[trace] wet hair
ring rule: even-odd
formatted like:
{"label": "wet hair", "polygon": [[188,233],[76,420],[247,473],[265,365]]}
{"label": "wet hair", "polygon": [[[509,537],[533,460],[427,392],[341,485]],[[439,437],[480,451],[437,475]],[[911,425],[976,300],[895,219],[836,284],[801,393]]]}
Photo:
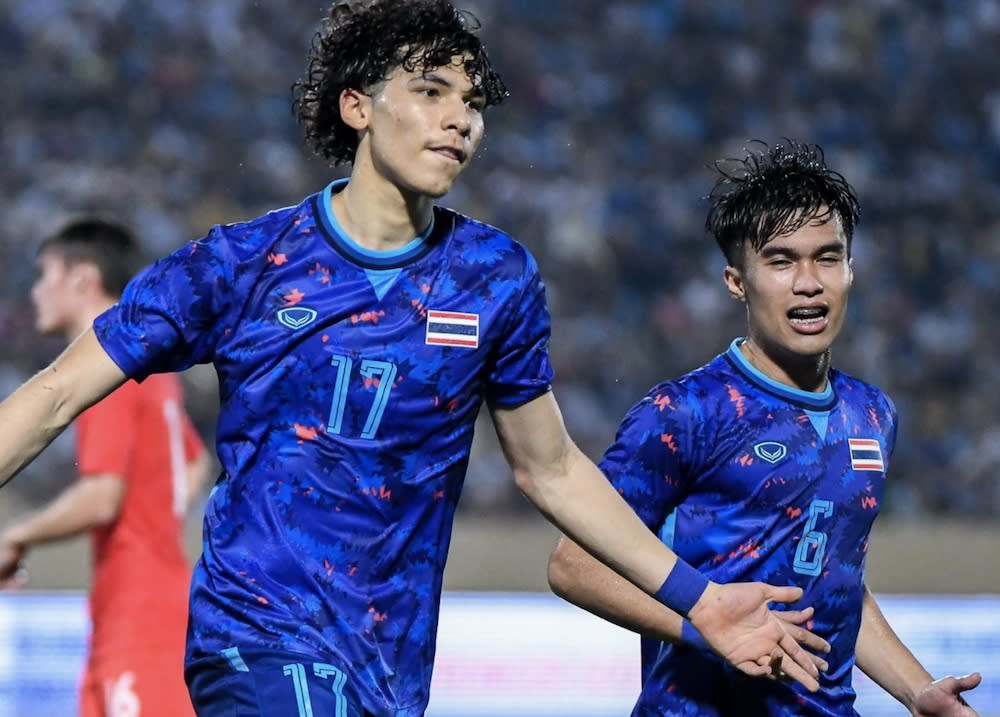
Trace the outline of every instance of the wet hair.
{"label": "wet hair", "polygon": [[419,70],[427,71],[451,65],[455,56],[465,57],[464,69],[477,93],[483,93],[485,107],[498,104],[507,96],[507,88],[492,67],[484,46],[477,34],[481,24],[469,13],[458,10],[445,0],[346,0],[332,4],[324,22],[313,38],[305,77],[293,85],[293,111],[304,128],[306,141],[317,154],[335,164],[352,162],[358,146],[358,133],[341,119],[340,95],[346,88],[367,92],[384,80],[399,66],[409,72]]}
{"label": "wet hair", "polygon": [[127,227],[112,221],[96,217],[87,217],[70,222],[42,241],[37,251],[38,255],[57,254],[70,266],[85,262],[93,263],[99,271],[103,290],[111,297],[120,297],[127,283],[147,261],[135,236]]}
{"label": "wet hair", "polygon": [[705,228],[715,239],[731,266],[741,266],[744,249],[747,242],[757,253],[773,238],[790,234],[809,223],[824,223],[839,216],[849,252],[854,230],[861,215],[856,192],[842,175],[826,166],[823,151],[819,146],[783,139],[772,147],[759,140],[750,142],[742,159],[731,158],[716,161],[713,166],[719,177],[708,198],[710,205]]}

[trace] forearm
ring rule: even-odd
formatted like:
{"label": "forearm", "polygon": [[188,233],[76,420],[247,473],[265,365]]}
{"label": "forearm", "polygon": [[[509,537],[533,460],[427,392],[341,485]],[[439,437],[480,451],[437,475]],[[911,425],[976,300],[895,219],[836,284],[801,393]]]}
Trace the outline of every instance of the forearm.
{"label": "forearm", "polygon": [[55,499],[37,512],[7,528],[3,535],[5,540],[25,548],[75,536],[95,528],[110,524],[117,518],[124,490],[122,481],[118,478],[109,476],[82,479],[64,491]]}
{"label": "forearm", "polygon": [[568,442],[563,456],[546,471],[521,476],[515,467],[515,476],[522,491],[560,530],[587,551],[646,593],[655,593],[676,562],[676,556],[645,526],[597,468],[572,443]]}
{"label": "forearm", "polygon": [[663,641],[680,642],[683,621],[680,615],[666,607],[595,559],[568,538],[562,537],[550,559],[548,575],[550,586],[556,595],[614,624],[640,634]]}
{"label": "forearm", "polygon": [[0,435],[4,436],[0,444],[0,485],[4,484],[30,462],[46,446],[63,431],[71,420],[63,409],[60,392],[54,388],[55,366],[50,366],[29,380],[0,405]]}
{"label": "forearm", "polygon": [[862,611],[862,619],[856,649],[856,665],[870,678],[904,705],[910,709],[918,692],[932,681],[932,677],[902,643],[883,615],[875,599],[866,586]]}
{"label": "forearm", "polygon": [[[553,397],[549,393],[514,409],[495,410],[493,416],[499,439],[521,490],[562,532],[638,589],[690,620],[700,637],[713,649],[746,674],[756,676],[771,673],[770,664],[764,660],[777,654],[789,656],[785,672],[811,690],[818,689],[816,665],[767,608],[769,602],[793,602],[801,599],[802,589],[747,582],[723,587],[713,582],[679,558],[644,524],[597,467],[586,458],[569,439]],[[628,606],[620,604],[612,611],[621,620]]]}
{"label": "forearm", "polygon": [[67,427],[78,414],[121,384],[126,378],[103,350],[92,331],[88,329],[52,364],[29,380],[0,405],[0,487],[24,467]]}

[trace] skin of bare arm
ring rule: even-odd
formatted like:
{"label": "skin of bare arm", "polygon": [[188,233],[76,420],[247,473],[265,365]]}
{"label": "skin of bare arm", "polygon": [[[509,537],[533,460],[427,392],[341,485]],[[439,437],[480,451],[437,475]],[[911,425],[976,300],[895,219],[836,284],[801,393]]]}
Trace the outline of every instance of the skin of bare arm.
{"label": "skin of bare arm", "polygon": [[[602,618],[631,631],[662,641],[681,643],[683,618],[598,561],[564,535],[558,542],[550,557],[548,569],[549,584],[556,595]],[[830,647],[826,641],[803,627],[812,617],[812,607],[801,610],[776,611],[775,616],[783,620],[785,629],[804,647],[811,651],[810,656],[817,668],[824,672],[829,666],[817,653],[829,653]],[[753,660],[750,655],[736,657],[740,661]]]}
{"label": "skin of bare arm", "polygon": [[125,483],[121,476],[110,474],[84,476],[67,488],[48,504],[33,514],[8,526],[0,536],[0,586],[14,577],[27,551],[33,546],[82,534],[94,528],[108,525],[117,520],[125,494]]}
{"label": "skin of bare arm", "polygon": [[932,677],[900,640],[885,618],[875,598],[866,585],[862,610],[862,621],[856,648],[856,665],[869,677],[909,709],[913,717],[977,717],[978,713],[966,704],[960,693],[978,687],[982,675],[974,673],[960,677],[949,676],[935,681]]}
{"label": "skin of bare arm", "polygon": [[[647,529],[596,466],[575,445],[567,434],[555,397],[550,392],[513,409],[493,408],[491,412],[497,434],[519,489],[553,524],[609,567],[648,594],[655,593],[676,563],[678,557]],[[737,587],[710,583],[687,617],[712,647],[746,674],[758,676],[772,674],[772,664],[780,663],[784,672],[813,692],[818,688],[818,671],[812,659],[768,609],[768,602],[793,602],[801,598],[801,589],[752,583]]]}
{"label": "skin of bare arm", "polygon": [[0,436],[4,437],[0,445],[0,487],[28,464],[84,410],[125,382],[126,376],[105,352],[91,328],[78,338],[51,364],[30,379],[0,404]]}

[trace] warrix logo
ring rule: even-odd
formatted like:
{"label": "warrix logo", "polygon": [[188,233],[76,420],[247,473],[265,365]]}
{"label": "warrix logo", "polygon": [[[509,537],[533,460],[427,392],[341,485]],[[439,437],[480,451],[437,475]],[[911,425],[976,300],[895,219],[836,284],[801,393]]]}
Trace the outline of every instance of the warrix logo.
{"label": "warrix logo", "polygon": [[785,445],[772,441],[757,443],[753,449],[756,456],[769,463],[776,464],[784,459],[787,455],[787,448]]}
{"label": "warrix logo", "polygon": [[279,310],[277,314],[279,322],[285,326],[294,330],[299,329],[313,322],[317,316],[317,311],[306,307],[296,306],[286,308]]}

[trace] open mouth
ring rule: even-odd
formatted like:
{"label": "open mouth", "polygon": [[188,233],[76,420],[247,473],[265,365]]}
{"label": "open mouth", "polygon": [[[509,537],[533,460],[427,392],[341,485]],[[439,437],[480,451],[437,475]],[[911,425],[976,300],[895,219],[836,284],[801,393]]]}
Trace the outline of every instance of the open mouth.
{"label": "open mouth", "polygon": [[815,307],[798,307],[793,309],[788,312],[788,317],[792,324],[805,328],[820,326],[825,322],[828,314],[828,307],[817,306]]}

